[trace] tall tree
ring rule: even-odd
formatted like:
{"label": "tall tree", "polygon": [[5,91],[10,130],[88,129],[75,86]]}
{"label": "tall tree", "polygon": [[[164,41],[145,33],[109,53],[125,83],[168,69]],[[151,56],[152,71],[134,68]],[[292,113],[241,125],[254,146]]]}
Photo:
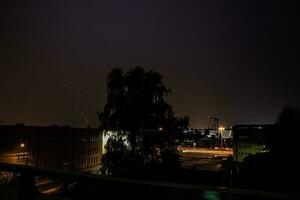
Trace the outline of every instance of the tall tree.
{"label": "tall tree", "polygon": [[275,129],[267,133],[267,147],[271,150],[272,154],[276,155],[282,159],[286,158],[290,156],[297,156],[299,153],[298,142],[299,144],[299,136],[300,130],[299,132],[300,116],[300,111],[298,108],[290,106],[286,106],[281,112],[278,118],[278,120],[275,126]]}
{"label": "tall tree", "polygon": [[[178,133],[187,127],[189,122],[188,117],[180,118],[176,118],[171,106],[166,101],[166,97],[170,94],[170,90],[162,83],[162,76],[158,73],[151,70],[147,71],[140,67],[135,67],[124,73],[121,69],[117,68],[113,69],[108,75],[107,82],[107,101],[103,111],[98,113],[99,115],[100,127],[105,131],[111,131],[115,133],[114,140],[122,141],[121,137],[127,137],[130,145],[129,152],[123,154],[132,156],[127,160],[132,160],[132,166],[153,164],[174,165],[178,164],[178,157],[176,153],[176,146],[175,142],[177,138]],[[113,150],[109,146],[106,150]],[[117,144],[111,142],[108,144]],[[105,159],[111,159],[106,156]]]}

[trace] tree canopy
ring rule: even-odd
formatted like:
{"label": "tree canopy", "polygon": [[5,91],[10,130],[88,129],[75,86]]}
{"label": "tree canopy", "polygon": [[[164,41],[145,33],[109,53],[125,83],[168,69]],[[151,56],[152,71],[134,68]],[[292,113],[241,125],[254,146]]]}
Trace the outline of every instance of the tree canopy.
{"label": "tree canopy", "polygon": [[268,136],[268,145],[273,153],[280,154],[293,155],[297,155],[299,151],[298,145],[300,118],[300,112],[298,108],[290,106],[286,106],[281,112],[278,118],[278,120],[276,124],[276,131],[274,132]]}
{"label": "tree canopy", "polygon": [[[117,140],[122,143],[122,137],[126,137],[130,145],[127,152],[122,155],[129,155],[133,165],[144,165],[156,163],[169,164],[176,161],[176,148],[175,150],[177,134],[188,126],[189,121],[188,117],[176,118],[172,108],[166,101],[166,97],[172,92],[162,83],[162,75],[151,70],[147,71],[140,67],[135,67],[126,72],[119,68],[115,68],[107,75],[107,100],[103,111],[98,113],[100,124],[100,128],[105,131],[112,131],[116,135],[109,140]],[[104,164],[106,163],[105,159],[111,159],[107,157],[112,151],[112,147],[107,147],[108,152],[106,157],[104,157]],[[169,160],[167,159],[173,156],[170,154],[175,155]],[[117,143],[111,142],[107,145]],[[169,156],[164,157],[164,154]]]}

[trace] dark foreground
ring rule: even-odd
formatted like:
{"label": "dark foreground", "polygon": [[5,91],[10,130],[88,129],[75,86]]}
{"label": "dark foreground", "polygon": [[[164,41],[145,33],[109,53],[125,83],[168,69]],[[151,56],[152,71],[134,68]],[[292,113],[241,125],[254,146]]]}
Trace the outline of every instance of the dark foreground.
{"label": "dark foreground", "polygon": [[[88,199],[161,199],[188,199],[207,200],[252,199],[258,200],[263,199],[300,199],[300,195],[292,194],[287,194],[272,192],[265,192],[261,191],[240,189],[194,184],[179,183],[158,181],[148,181],[135,179],[111,177],[103,177],[95,175],[87,175],[71,172],[56,170],[47,170],[15,165],[5,164],[0,164],[0,168],[1,170],[17,172],[24,176],[19,183],[10,185],[0,185],[0,199],[69,199],[75,200]],[[64,190],[55,196],[43,196],[36,194],[30,178],[34,176],[42,176],[63,181],[65,186]],[[77,183],[72,186],[74,187],[69,187],[71,183]]]}
{"label": "dark foreground", "polygon": [[179,199],[186,199],[209,200],[267,200],[276,199],[280,200],[287,199],[299,199],[300,196],[294,195],[268,192],[223,188],[218,188],[207,186],[192,185],[169,183],[152,182],[136,183],[116,180],[101,184],[78,184],[71,190],[55,195],[47,195],[35,194],[28,198],[21,195],[21,192],[19,186],[0,186],[0,200],[8,199],[12,200],[27,199],[37,200],[50,199],[64,200],[105,199]]}

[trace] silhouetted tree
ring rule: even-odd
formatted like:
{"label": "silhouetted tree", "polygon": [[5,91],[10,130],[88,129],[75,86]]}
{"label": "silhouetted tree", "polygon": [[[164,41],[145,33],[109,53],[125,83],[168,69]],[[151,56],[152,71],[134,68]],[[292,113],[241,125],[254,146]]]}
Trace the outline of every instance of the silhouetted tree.
{"label": "silhouetted tree", "polygon": [[294,155],[298,153],[299,152],[299,148],[297,146],[299,143],[300,127],[299,129],[300,123],[300,111],[296,108],[289,106],[283,109],[279,116],[275,131],[269,132],[267,136],[267,143],[268,147],[271,151],[273,153],[279,156],[280,155]]}
{"label": "silhouetted tree", "polygon": [[[162,76],[158,73],[151,70],[147,71],[140,67],[136,67],[124,73],[121,69],[117,68],[113,69],[107,76],[107,100],[103,111],[98,113],[101,128],[105,131],[110,131],[114,132],[116,136],[111,140],[117,140],[118,142],[111,141],[107,145],[107,154],[104,158],[104,165],[113,168],[118,165],[126,165],[121,162],[122,158],[114,159],[121,155],[117,151],[123,152],[123,157],[128,156],[126,166],[135,168],[140,166],[149,165],[175,166],[179,164],[179,161],[176,149],[177,134],[188,126],[189,120],[187,117],[181,118],[176,118],[171,106],[166,101],[166,97],[170,94],[170,90],[162,83]],[[124,144],[120,137],[127,137],[130,146],[126,149],[117,147]]]}
{"label": "silhouetted tree", "polygon": [[129,163],[128,162],[128,156],[129,150],[128,152],[123,136],[113,135],[108,139],[106,146],[106,154],[103,155],[102,160],[103,163],[102,172],[106,174],[107,175],[113,173],[121,173],[126,170],[127,167]]}
{"label": "silhouetted tree", "polygon": [[276,130],[272,133],[268,134],[267,141],[273,157],[274,161],[279,168],[281,174],[285,180],[291,182],[295,181],[295,178],[300,178],[299,170],[300,166],[298,159],[300,152],[299,146],[300,132],[299,125],[300,127],[300,110],[294,107],[288,106],[283,109],[279,116],[278,122],[276,125]]}

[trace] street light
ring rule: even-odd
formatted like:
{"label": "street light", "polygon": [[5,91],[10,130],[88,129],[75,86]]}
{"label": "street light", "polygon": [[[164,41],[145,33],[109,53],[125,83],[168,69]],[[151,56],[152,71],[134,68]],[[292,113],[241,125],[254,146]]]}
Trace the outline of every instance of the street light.
{"label": "street light", "polygon": [[[28,158],[29,154],[27,150],[26,149],[25,158],[25,164],[27,167],[28,163]],[[20,146],[22,149],[25,148],[25,143],[22,142],[20,145]],[[19,155],[18,154],[18,156],[19,156]]]}
{"label": "street light", "polygon": [[222,126],[218,128],[220,130],[218,131],[222,131],[221,132],[225,130],[226,129]]}
{"label": "street light", "polygon": [[226,129],[222,126],[221,125],[218,129],[220,132],[220,139],[221,145],[221,149],[223,149],[223,144],[222,137],[223,131]]}

